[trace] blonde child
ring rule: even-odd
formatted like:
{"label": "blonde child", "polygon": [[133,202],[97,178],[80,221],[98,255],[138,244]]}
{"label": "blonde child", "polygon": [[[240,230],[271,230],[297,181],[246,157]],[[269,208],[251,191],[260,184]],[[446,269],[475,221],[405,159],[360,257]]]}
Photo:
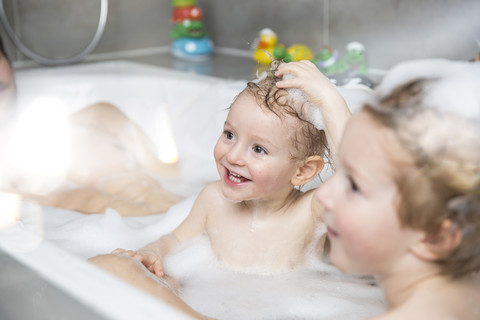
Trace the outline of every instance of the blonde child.
{"label": "blonde child", "polygon": [[[282,272],[304,264],[316,244],[314,238],[316,229],[321,223],[317,210],[312,212],[312,200],[313,190],[303,191],[296,187],[304,185],[316,177],[324,166],[324,159],[328,153],[325,130],[317,128],[311,123],[319,123],[321,119],[313,119],[316,107],[304,97],[275,86],[279,78],[272,75],[262,80],[248,83],[247,88],[240,93],[231,106],[221,135],[214,149],[214,155],[221,180],[208,184],[197,198],[188,217],[171,233],[136,251],[117,249],[112,253],[125,254],[138,260],[157,276],[164,276],[162,259],[177,246],[203,233],[208,235],[214,254],[225,265],[240,272],[271,273]],[[338,111],[348,116],[348,107],[331,83],[318,72],[320,79],[326,83],[322,104],[332,101],[339,102]],[[332,140],[339,139],[333,129],[334,134]],[[333,125],[331,116],[328,126]],[[277,75],[283,74],[280,70]]]}
{"label": "blonde child", "polygon": [[331,246],[330,257],[334,265],[342,270],[354,273],[376,275],[382,284],[389,307],[388,312],[374,319],[480,319],[480,214],[480,65],[439,60],[404,63],[393,69],[376,90],[373,97],[347,125],[340,147],[336,173],[317,190],[315,197],[324,209],[324,217]]}
{"label": "blonde child", "polygon": [[[315,236],[316,229],[321,226],[320,211],[312,209],[313,190],[305,191],[298,188],[314,179],[324,167],[324,159],[333,154],[344,125],[350,114],[346,103],[328,79],[327,80],[309,60],[281,65],[276,72],[265,79],[248,83],[247,87],[239,94],[230,108],[223,132],[214,148],[214,155],[221,180],[209,184],[198,196],[189,215],[181,225],[171,233],[137,251],[118,249],[111,254],[92,257],[90,261],[123,279],[199,319],[206,319],[172,293],[168,276],[166,288],[162,259],[177,246],[202,233],[207,233],[215,256],[225,265],[237,271],[261,273],[273,273],[285,271],[303,265],[310,255],[321,255],[324,243]],[[301,87],[305,92],[284,89]],[[335,108],[328,108],[329,104],[336,104]],[[324,106],[328,113],[323,112]]]}
{"label": "blonde child", "polygon": [[[377,275],[383,286],[390,311],[374,319],[479,319],[480,281],[480,139],[480,67],[444,61],[404,63],[391,71],[372,99],[349,123],[342,138],[335,175],[315,191],[313,210],[324,218],[331,244],[330,259],[339,268],[353,273]],[[97,260],[98,264],[200,319],[207,319],[192,310],[167,289],[158,285],[152,277],[148,277],[124,255],[113,255],[113,260],[105,255]],[[286,64],[281,71],[296,73],[297,77],[277,85],[284,86],[295,84],[311,97],[320,89],[313,85],[316,72],[308,63]]]}

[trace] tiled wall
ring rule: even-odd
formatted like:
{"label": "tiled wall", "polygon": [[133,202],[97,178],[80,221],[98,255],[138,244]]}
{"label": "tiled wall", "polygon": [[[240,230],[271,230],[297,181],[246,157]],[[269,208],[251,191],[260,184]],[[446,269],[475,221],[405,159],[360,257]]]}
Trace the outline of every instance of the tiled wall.
{"label": "tiled wall", "polygon": [[[316,51],[326,44],[342,51],[347,43],[354,40],[362,42],[366,48],[369,67],[387,68],[401,60],[425,57],[440,57],[456,59],[470,59],[479,49],[475,39],[480,40],[480,0],[261,0],[198,0],[198,4],[204,11],[204,21],[215,46],[247,50],[261,28],[270,27],[278,33],[280,42],[289,45],[301,41]],[[27,45],[43,55],[68,56],[81,50],[90,40],[94,33],[98,20],[100,0],[3,0],[11,21]],[[111,53],[146,48],[169,46],[170,16],[170,0],[110,0],[108,20],[104,37],[94,53]],[[23,59],[17,55],[14,59]]]}
{"label": "tiled wall", "polygon": [[[90,42],[96,30],[99,19],[100,7],[100,0],[3,0],[10,21],[27,46],[39,54],[51,57],[61,57],[70,56],[79,52]],[[169,45],[170,18],[171,10],[169,0],[109,0],[108,18],[103,38],[94,53],[106,53],[162,46]]]}
{"label": "tiled wall", "polygon": [[400,61],[407,59],[431,57],[439,57],[455,59],[469,59],[474,57],[479,50],[476,40],[480,41],[480,1],[476,0],[351,0],[330,0],[330,44],[336,47],[340,47],[350,40],[357,40],[363,42],[366,48],[370,64],[375,67],[386,68]]}

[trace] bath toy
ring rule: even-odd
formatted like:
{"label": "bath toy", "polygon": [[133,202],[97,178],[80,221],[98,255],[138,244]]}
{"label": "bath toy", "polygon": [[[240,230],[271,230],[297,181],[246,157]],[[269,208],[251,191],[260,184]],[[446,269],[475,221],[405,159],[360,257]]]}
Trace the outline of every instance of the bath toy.
{"label": "bath toy", "polygon": [[181,37],[201,38],[206,36],[206,31],[202,21],[191,20],[187,19],[182,22],[174,24],[174,28],[170,34],[171,38],[174,39],[183,38]]}
{"label": "bath toy", "polygon": [[213,52],[213,43],[208,37],[204,24],[202,20],[203,16],[202,10],[196,5],[196,0],[172,0],[172,13],[171,22],[174,26],[170,34],[172,40],[171,51],[173,56],[188,60],[204,60]]}
{"label": "bath toy", "polygon": [[312,50],[307,46],[303,44],[294,44],[287,48],[282,44],[277,42],[278,38],[276,33],[272,30],[268,28],[264,28],[259,32],[259,36],[254,50],[253,59],[259,63],[265,65],[269,65],[274,60],[282,60],[286,62],[305,60],[312,60],[314,57]]}
{"label": "bath toy", "polygon": [[328,76],[329,75],[344,73],[366,75],[366,65],[364,53],[365,49],[361,43],[357,42],[349,42],[346,47],[346,52],[345,57],[339,58],[338,51],[326,46],[316,55],[314,61],[319,69]]}
{"label": "bath toy", "polygon": [[185,20],[187,19],[192,20],[202,20],[203,16],[203,12],[202,11],[199,7],[195,6],[189,6],[187,7],[174,7],[172,11],[172,14],[171,23],[180,23]]}
{"label": "bath toy", "polygon": [[338,51],[331,48],[332,47],[324,46],[321,50],[315,57],[314,62],[322,73],[328,76],[339,72],[345,71],[346,69],[345,65],[341,59],[339,59],[339,55]]}
{"label": "bath toy", "polygon": [[195,6],[196,4],[196,0],[172,0],[171,5],[173,7],[186,7]]}
{"label": "bath toy", "polygon": [[268,65],[272,62],[273,58],[273,50],[275,49],[277,42],[277,34],[272,30],[268,28],[263,28],[259,33],[259,37],[257,45],[254,50],[253,59],[254,60],[261,64]]}
{"label": "bath toy", "polygon": [[346,45],[346,53],[343,57],[339,57],[338,51],[326,46],[316,55],[314,62],[317,66],[335,85],[342,86],[361,86],[367,88],[374,88],[374,83],[366,76],[367,70],[364,55],[365,48],[360,42],[352,42]]}
{"label": "bath toy", "polygon": [[355,71],[359,74],[364,75],[367,73],[364,53],[365,49],[363,45],[359,42],[349,42],[346,47],[346,53],[344,61],[347,66]]}
{"label": "bath toy", "polygon": [[303,44],[294,44],[287,48],[282,44],[276,46],[273,52],[274,57],[278,60],[282,60],[286,62],[306,60],[314,60],[314,54],[311,49],[307,46]]}
{"label": "bath toy", "polygon": [[208,59],[213,49],[213,45],[211,41],[208,37],[194,38],[185,37],[181,37],[173,41],[171,47],[171,51],[174,56],[185,59],[198,60],[203,60]]}

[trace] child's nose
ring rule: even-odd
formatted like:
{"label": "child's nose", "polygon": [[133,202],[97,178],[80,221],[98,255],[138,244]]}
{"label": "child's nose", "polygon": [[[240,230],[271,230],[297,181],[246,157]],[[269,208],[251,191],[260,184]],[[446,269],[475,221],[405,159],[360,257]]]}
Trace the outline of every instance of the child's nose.
{"label": "child's nose", "polygon": [[323,206],[325,210],[331,211],[333,209],[334,203],[333,194],[332,190],[334,187],[333,183],[334,176],[332,176],[325,182],[319,187],[316,190],[314,194],[315,199]]}
{"label": "child's nose", "polygon": [[237,143],[228,150],[226,157],[227,161],[231,164],[238,165],[243,165],[245,164],[244,153],[241,145]]}

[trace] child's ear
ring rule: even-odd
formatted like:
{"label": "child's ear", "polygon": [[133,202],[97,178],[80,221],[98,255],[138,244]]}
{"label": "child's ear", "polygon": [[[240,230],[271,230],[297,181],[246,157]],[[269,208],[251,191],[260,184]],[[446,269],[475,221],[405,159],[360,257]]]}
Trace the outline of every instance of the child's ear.
{"label": "child's ear", "polygon": [[299,167],[296,173],[293,177],[291,181],[293,185],[297,186],[306,184],[318,175],[322,170],[324,166],[324,162],[323,157],[316,155],[310,156],[304,161],[303,165]]}
{"label": "child's ear", "polygon": [[442,223],[439,232],[435,235],[424,233],[421,239],[412,245],[411,249],[417,256],[424,260],[431,261],[438,261],[448,256],[461,242],[462,238],[462,234],[461,232],[450,219],[445,219]]}

